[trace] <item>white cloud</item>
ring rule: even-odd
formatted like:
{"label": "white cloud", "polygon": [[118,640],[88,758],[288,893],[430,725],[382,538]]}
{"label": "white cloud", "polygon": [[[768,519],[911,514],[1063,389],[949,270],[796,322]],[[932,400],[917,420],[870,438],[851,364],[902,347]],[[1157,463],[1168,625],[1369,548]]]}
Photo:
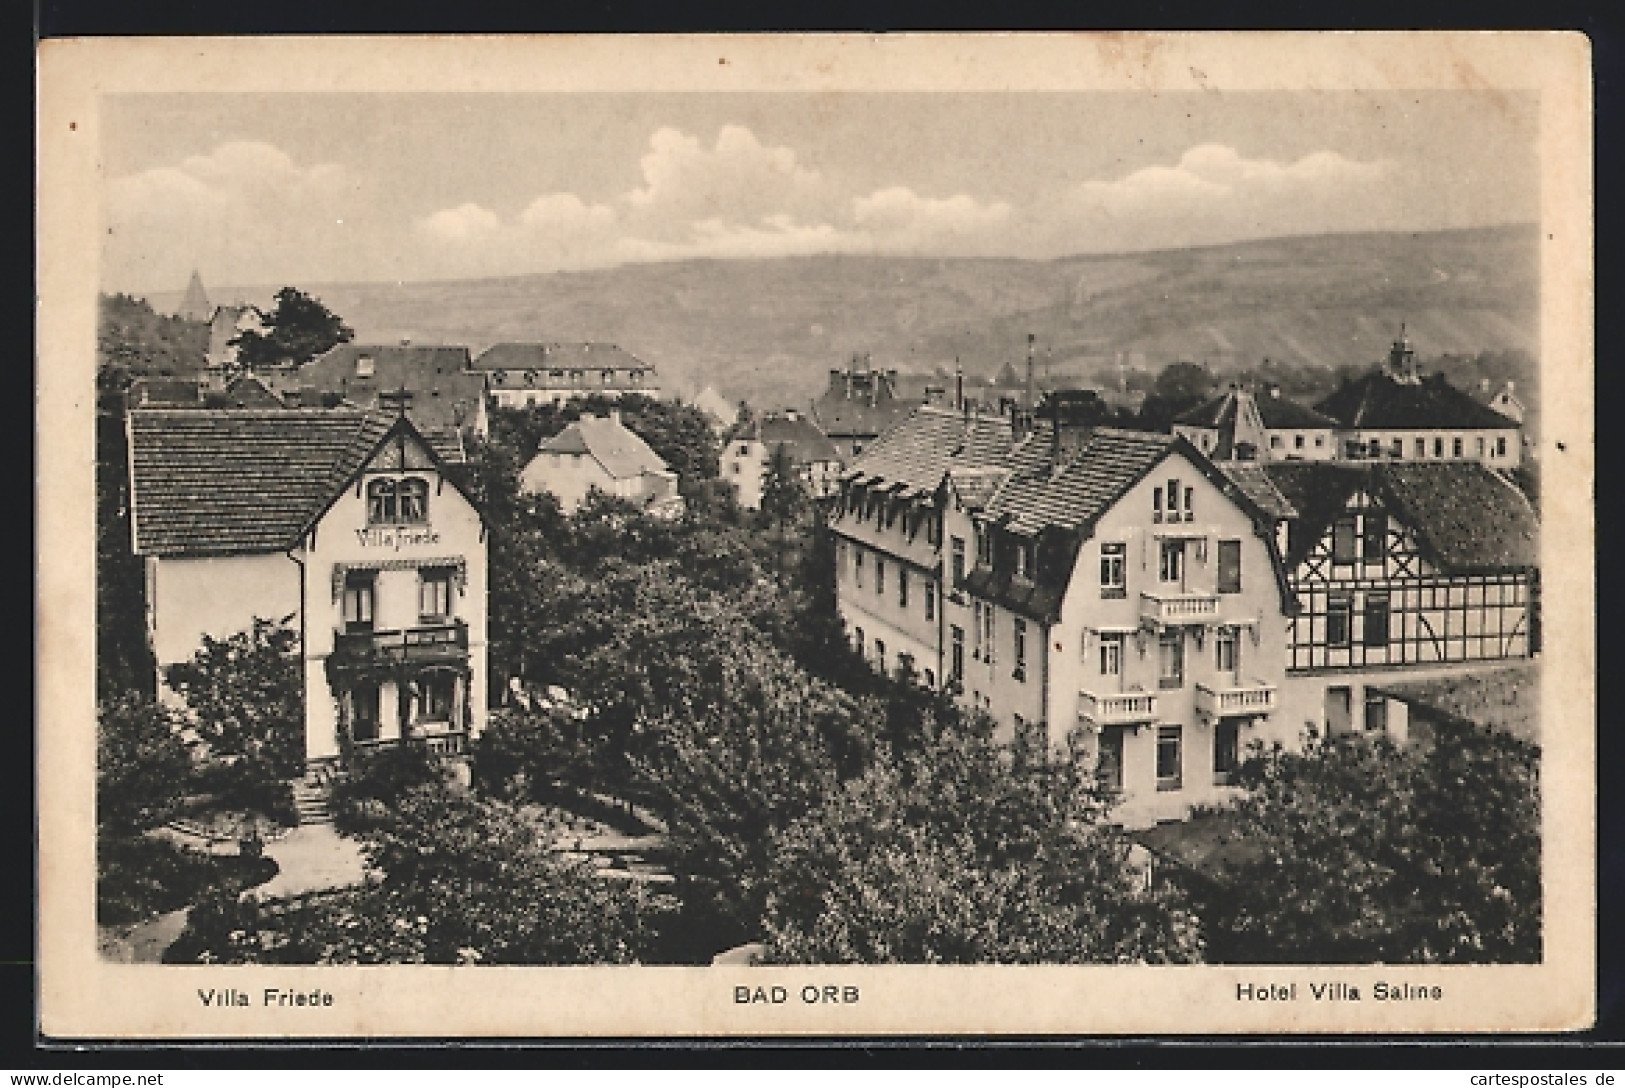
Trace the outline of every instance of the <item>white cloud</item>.
{"label": "white cloud", "polygon": [[989,242],[988,233],[1001,227],[1010,219],[1012,210],[1006,202],[983,204],[964,194],[943,198],[922,197],[908,188],[899,186],[877,191],[853,201],[853,220],[882,248],[909,249],[980,240]]}
{"label": "white cloud", "polygon": [[106,278],[111,282],[183,283],[194,266],[226,280],[266,278],[311,267],[325,256],[341,255],[350,243],[341,225],[361,195],[361,179],[337,164],[300,165],[277,147],[263,142],[225,142],[206,155],[188,157],[177,165],[154,168],[111,180],[106,188]]}
{"label": "white cloud", "polygon": [[418,222],[421,231],[462,251],[438,255],[437,262],[506,270],[538,270],[699,257],[769,257],[836,252],[983,252],[990,247],[994,231],[1012,216],[1005,203],[985,204],[965,194],[931,198],[899,185],[855,197],[800,160],[792,148],[766,145],[743,126],[729,125],[719,130],[713,145],[673,128],[657,129],[640,161],[642,184],[604,203],[592,203],[571,192],[540,195],[509,224],[475,204],[442,210]]}
{"label": "white cloud", "polygon": [[497,214],[475,203],[469,202],[452,208],[442,209],[422,219],[418,225],[420,230],[436,239],[449,242],[464,242],[487,239],[501,228],[501,221]]}

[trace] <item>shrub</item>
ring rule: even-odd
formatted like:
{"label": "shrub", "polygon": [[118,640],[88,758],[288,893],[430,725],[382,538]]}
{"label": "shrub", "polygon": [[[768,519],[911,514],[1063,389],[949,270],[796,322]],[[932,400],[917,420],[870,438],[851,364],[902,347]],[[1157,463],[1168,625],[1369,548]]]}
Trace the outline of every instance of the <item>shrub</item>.
{"label": "shrub", "polygon": [[141,921],[154,915],[185,906],[214,891],[233,898],[245,888],[258,885],[274,877],[278,868],[272,859],[261,857],[211,856],[166,840],[144,837],[104,837],[98,841],[97,913],[100,924],[117,925]]}
{"label": "shrub", "polygon": [[335,784],[331,794],[331,810],[335,827],[344,834],[360,834],[386,826],[391,821],[395,802],[412,790],[422,786],[445,782],[445,767],[439,757],[416,745],[400,745],[381,749],[357,759],[350,775]]}

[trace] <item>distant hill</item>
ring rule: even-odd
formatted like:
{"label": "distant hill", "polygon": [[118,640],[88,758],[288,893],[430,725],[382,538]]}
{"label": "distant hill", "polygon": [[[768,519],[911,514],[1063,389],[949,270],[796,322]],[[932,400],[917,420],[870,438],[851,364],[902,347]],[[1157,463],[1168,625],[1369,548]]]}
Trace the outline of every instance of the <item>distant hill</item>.
{"label": "distant hill", "polygon": [[297,285],[318,295],[366,340],[462,343],[477,351],[503,340],[593,340],[614,342],[659,367],[668,388],[693,392],[710,383],[729,399],[764,404],[802,404],[822,390],[829,371],[857,352],[869,352],[875,365],[922,372],[963,360],[967,373],[992,375],[1005,362],[1024,358],[1027,333],[1036,334],[1040,360],[1056,374],[1116,376],[1118,363],[1154,371],[1177,359],[1205,362],[1221,373],[1271,360],[1329,367],[1376,363],[1403,321],[1420,356],[1538,349],[1538,231],[1533,225],[1442,232],[1324,235],[1122,255],[1082,256],[1047,261],[830,256],[631,265],[605,270],[430,283]]}

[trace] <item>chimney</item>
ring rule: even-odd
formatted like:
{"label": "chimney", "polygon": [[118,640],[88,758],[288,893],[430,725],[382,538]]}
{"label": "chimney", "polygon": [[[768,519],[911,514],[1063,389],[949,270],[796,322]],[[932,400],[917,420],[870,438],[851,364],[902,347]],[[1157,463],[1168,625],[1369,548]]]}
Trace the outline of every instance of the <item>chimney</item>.
{"label": "chimney", "polygon": [[964,404],[964,383],[963,370],[958,357],[956,357],[955,380],[955,391],[954,406],[957,408],[962,408]]}
{"label": "chimney", "polygon": [[1036,406],[1034,365],[1035,335],[1029,332],[1027,339],[1028,344],[1025,397],[1025,408],[1029,411],[1034,410]]}
{"label": "chimney", "polygon": [[621,413],[618,407],[609,408],[608,415],[608,419],[618,425],[621,423]]}
{"label": "chimney", "polygon": [[412,339],[410,335],[400,337],[400,346],[404,347],[408,347],[412,344]]}

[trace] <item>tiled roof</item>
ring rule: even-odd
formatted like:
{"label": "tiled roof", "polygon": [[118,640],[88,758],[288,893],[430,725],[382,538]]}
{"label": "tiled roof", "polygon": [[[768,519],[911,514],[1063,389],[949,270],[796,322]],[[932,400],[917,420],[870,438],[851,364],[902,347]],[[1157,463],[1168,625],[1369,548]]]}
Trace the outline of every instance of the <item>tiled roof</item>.
{"label": "tiled roof", "polygon": [[1287,561],[1293,566],[1300,562],[1333,519],[1344,509],[1348,496],[1360,485],[1374,490],[1395,514],[1416,531],[1429,558],[1450,574],[1534,568],[1538,565],[1538,517],[1521,490],[1478,461],[1393,463],[1277,462],[1262,466],[1273,484],[1299,513]]}
{"label": "tiled roof", "polygon": [[1259,462],[1221,461],[1214,464],[1250,499],[1273,518],[1281,519],[1297,517],[1297,510],[1271,479]]}
{"label": "tiled roof", "polygon": [[[1336,421],[1332,418],[1275,393],[1260,395],[1246,393],[1256,406],[1264,426],[1271,429],[1325,429],[1335,427]],[[1233,424],[1243,392],[1231,388],[1218,396],[1176,417],[1175,422],[1193,426],[1217,428],[1229,423]]]}
{"label": "tiled roof", "polygon": [[1398,381],[1380,370],[1371,372],[1356,381],[1346,382],[1316,405],[1317,409],[1348,428],[1425,430],[1432,429],[1515,428],[1517,424],[1475,400],[1472,396],[1452,386],[1439,374],[1413,384]]}
{"label": "tiled roof", "polygon": [[1395,510],[1416,529],[1438,564],[1452,573],[1461,573],[1536,568],[1539,562],[1537,515],[1523,493],[1501,476],[1476,461],[1381,465],[1376,471]]}
{"label": "tiled roof", "polygon": [[764,419],[754,418],[745,423],[736,425],[729,431],[725,441],[752,440],[761,442],[770,449],[786,447],[796,462],[805,464],[823,461],[838,461],[842,458],[836,447],[812,421],[799,416],[793,419],[779,414]]}
{"label": "tiled roof", "polygon": [[950,469],[1001,468],[1014,442],[1009,420],[1001,416],[962,413],[923,405],[913,409],[864,450],[846,475],[851,479],[874,477],[925,492],[934,492]]}
{"label": "tiled roof", "polygon": [[[301,385],[318,393],[336,394],[355,407],[366,409],[380,407],[379,396],[404,389],[412,394],[407,414],[422,430],[472,427],[485,393],[485,376],[469,370],[469,353],[467,347],[442,345],[368,345],[351,343],[339,345],[307,364],[300,372]],[[357,361],[364,356],[372,359],[372,375],[357,375]],[[319,398],[306,395],[306,403],[315,403]]]}
{"label": "tiled roof", "polygon": [[559,434],[542,441],[539,446],[539,453],[555,453],[593,456],[615,479],[627,479],[647,473],[660,475],[670,471],[665,462],[637,435],[613,417],[585,416],[570,424]]}
{"label": "tiled roof", "polygon": [[1002,519],[1010,530],[1032,536],[1046,528],[1078,529],[1090,525],[1111,507],[1121,495],[1141,479],[1169,454],[1179,440],[1169,435],[1098,427],[1091,432],[1085,442],[1062,460],[1060,470],[1054,472],[1048,432],[1040,431],[1027,438],[1012,458],[1014,470],[987,507],[989,515]]}
{"label": "tiled roof", "polygon": [[261,553],[292,547],[308,522],[365,461],[396,421],[391,415],[356,411],[299,409],[153,410],[130,413],[133,518],[136,553],[157,556]]}
{"label": "tiled roof", "polygon": [[259,379],[250,375],[237,379],[228,386],[227,393],[234,407],[245,408],[283,408],[287,405]]}
{"label": "tiled roof", "polygon": [[[637,358],[617,345],[598,342],[566,343],[509,343],[494,344],[472,362],[473,369],[486,372],[503,371],[506,381],[497,384],[522,388],[528,384],[543,385],[548,383],[546,371],[552,369],[604,370],[609,369],[642,371],[647,379],[655,375],[655,366]],[[526,372],[536,372],[536,382],[527,382]]]}

